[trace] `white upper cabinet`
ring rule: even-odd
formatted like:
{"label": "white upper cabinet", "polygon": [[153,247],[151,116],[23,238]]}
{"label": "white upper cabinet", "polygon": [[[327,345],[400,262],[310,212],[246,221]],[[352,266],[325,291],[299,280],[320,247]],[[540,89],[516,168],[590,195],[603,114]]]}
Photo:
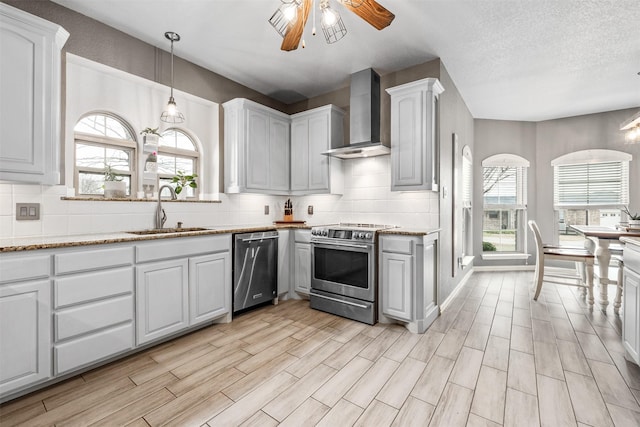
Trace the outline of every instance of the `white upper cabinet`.
{"label": "white upper cabinet", "polygon": [[342,160],[321,154],[332,148],[344,146],[344,112],[336,106],[329,105],[291,115],[291,189],[293,194],[314,194],[323,193],[342,194],[343,187]]}
{"label": "white upper cabinet", "polygon": [[0,2],[0,50],[2,57],[0,64],[0,180],[54,185],[60,183],[60,112],[61,64],[60,51],[70,34],[60,26]]}
{"label": "white upper cabinet", "polygon": [[437,192],[438,188],[437,154],[438,136],[438,97],[445,90],[436,78],[427,78],[385,90],[391,95],[391,191],[429,190]]}
{"label": "white upper cabinet", "polygon": [[225,192],[230,193],[250,192],[276,194],[285,194],[289,192],[290,150],[290,120],[288,115],[261,105],[249,100],[238,98],[223,104],[225,114],[224,119]]}

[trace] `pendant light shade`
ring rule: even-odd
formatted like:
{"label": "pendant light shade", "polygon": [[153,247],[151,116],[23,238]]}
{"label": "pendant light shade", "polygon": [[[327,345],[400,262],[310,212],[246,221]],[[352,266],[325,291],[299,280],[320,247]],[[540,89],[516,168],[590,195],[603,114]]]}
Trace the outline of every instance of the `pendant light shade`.
{"label": "pendant light shade", "polygon": [[171,41],[171,88],[170,97],[166,107],[161,116],[161,121],[174,124],[177,123],[181,123],[185,121],[185,117],[177,108],[173,94],[174,79],[174,75],[173,46],[174,42],[178,42],[180,38],[179,34],[172,32],[165,32],[165,37]]}

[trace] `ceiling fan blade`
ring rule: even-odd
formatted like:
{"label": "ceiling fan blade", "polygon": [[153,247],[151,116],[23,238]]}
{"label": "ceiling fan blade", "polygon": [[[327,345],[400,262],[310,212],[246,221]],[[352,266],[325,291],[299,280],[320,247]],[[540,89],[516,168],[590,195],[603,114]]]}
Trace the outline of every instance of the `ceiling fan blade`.
{"label": "ceiling fan blade", "polygon": [[298,12],[298,17],[294,23],[289,25],[281,46],[281,50],[287,51],[296,50],[302,36],[303,32],[312,4],[312,0],[304,0],[304,1]]}
{"label": "ceiling fan blade", "polygon": [[374,0],[364,0],[360,6],[356,7],[353,6],[348,3],[342,3],[342,5],[353,12],[374,27],[379,30],[389,26],[396,16]]}

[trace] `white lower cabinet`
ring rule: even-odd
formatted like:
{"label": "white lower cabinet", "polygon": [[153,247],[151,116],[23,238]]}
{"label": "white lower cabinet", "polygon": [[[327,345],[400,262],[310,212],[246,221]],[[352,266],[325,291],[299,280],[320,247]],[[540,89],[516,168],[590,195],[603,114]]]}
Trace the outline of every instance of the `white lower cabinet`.
{"label": "white lower cabinet", "polygon": [[436,294],[438,277],[437,272],[437,234],[432,233],[425,236],[381,235],[379,239],[379,288],[380,306],[379,321],[383,323],[398,321],[404,324],[413,333],[424,333],[437,317],[439,313]]}
{"label": "white lower cabinet", "polygon": [[640,364],[640,247],[627,243],[624,250],[623,257],[625,266],[623,276],[623,345],[627,358],[637,364]]}
{"label": "white lower cabinet", "polygon": [[189,323],[188,272],[188,259],[178,259],[159,262],[136,267],[136,296],[137,344],[140,345],[188,327]]}
{"label": "white lower cabinet", "polygon": [[190,258],[189,263],[189,289],[190,311],[189,325],[195,325],[207,321],[228,313],[231,305],[231,256],[229,252],[225,252]]}
{"label": "white lower cabinet", "polygon": [[309,295],[311,284],[311,257],[310,230],[295,230],[294,257],[294,291],[303,295]]}
{"label": "white lower cabinet", "polygon": [[0,284],[0,397],[11,392],[45,380],[51,377],[51,319],[50,310],[51,282],[47,280],[28,281],[20,283],[14,283]]}

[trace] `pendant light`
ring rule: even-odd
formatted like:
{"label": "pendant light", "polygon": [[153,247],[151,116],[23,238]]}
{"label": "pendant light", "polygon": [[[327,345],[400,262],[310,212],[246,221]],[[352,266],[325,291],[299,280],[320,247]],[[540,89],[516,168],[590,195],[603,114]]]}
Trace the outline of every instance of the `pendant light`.
{"label": "pendant light", "polygon": [[163,112],[160,119],[164,122],[171,123],[181,123],[185,121],[184,115],[178,110],[173,96],[174,76],[173,46],[174,42],[180,41],[180,35],[174,32],[165,32],[165,38],[171,41],[171,88],[170,97],[166,108]]}

